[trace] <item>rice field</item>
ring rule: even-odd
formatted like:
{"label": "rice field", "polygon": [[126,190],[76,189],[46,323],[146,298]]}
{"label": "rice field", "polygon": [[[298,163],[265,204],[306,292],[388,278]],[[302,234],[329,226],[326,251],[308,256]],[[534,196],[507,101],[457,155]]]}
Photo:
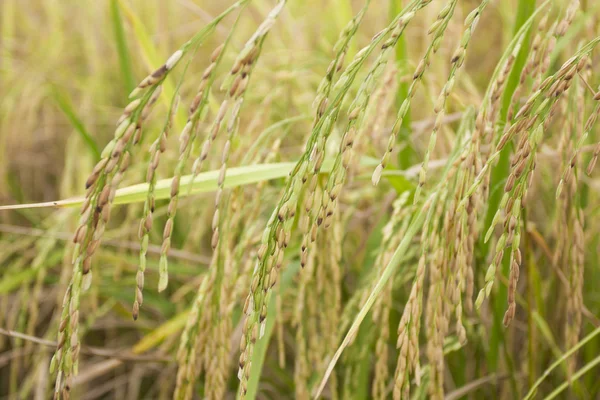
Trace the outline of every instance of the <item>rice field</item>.
{"label": "rice field", "polygon": [[600,227],[599,116],[600,112],[600,3],[588,0],[176,0],[107,0],[103,1],[2,0],[0,8],[0,399],[555,399],[600,399]]}

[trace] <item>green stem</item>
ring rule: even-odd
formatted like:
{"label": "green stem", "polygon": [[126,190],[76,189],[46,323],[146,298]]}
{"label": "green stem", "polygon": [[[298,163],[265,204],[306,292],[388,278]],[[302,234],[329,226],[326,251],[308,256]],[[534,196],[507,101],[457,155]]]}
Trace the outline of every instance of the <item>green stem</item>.
{"label": "green stem", "polygon": [[527,320],[528,330],[528,373],[529,385],[533,386],[536,373],[535,340],[535,326],[533,318],[533,313],[537,308],[535,302],[535,270],[536,266],[530,243],[527,227],[527,213],[525,209],[523,214],[524,222],[524,259],[526,263],[527,275],[527,308],[528,316]]}
{"label": "green stem", "polygon": [[[296,262],[286,268],[282,275],[278,290],[271,297],[268,306],[268,313],[271,317],[267,318],[266,326],[264,335],[256,342],[252,361],[252,365],[245,398],[251,400],[255,398],[258,392],[258,387],[263,365],[275,323],[276,300],[276,296],[281,296],[289,287],[293,281],[294,276],[299,270],[300,265]],[[239,392],[237,398],[240,399]]]}
{"label": "green stem", "polygon": [[110,6],[110,10],[119,60],[119,62],[125,86],[124,93],[126,97],[137,85],[134,76],[132,67],[130,54],[128,48],[120,10],[117,0],[111,0]]}
{"label": "green stem", "polygon": [[[549,367],[545,370],[543,374],[535,383],[524,398],[524,400],[532,399],[536,392],[538,387],[539,387],[545,378],[549,376],[553,369],[560,365],[569,357],[576,352],[580,348],[600,334],[600,326],[584,338],[576,345],[566,352],[556,361]],[[574,379],[576,374],[571,378]]]}

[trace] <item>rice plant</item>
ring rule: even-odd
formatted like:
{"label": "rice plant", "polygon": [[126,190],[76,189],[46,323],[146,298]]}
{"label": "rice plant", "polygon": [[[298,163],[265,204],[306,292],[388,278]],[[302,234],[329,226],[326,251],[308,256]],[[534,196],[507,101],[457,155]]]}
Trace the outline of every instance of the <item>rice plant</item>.
{"label": "rice plant", "polygon": [[575,0],[454,0],[316,1],[266,0],[151,2],[128,0],[68,3],[4,0],[1,9],[0,197],[0,395],[9,399],[175,398],[508,399],[599,398],[600,303],[595,284],[600,281],[599,182],[598,178],[600,93],[598,62],[600,3]]}

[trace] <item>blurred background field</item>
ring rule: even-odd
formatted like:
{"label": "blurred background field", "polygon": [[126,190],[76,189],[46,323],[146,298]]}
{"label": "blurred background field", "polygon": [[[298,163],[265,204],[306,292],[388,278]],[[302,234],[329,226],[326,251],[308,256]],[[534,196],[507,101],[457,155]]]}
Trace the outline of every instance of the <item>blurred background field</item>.
{"label": "blurred background field", "polygon": [[[157,199],[148,247],[144,302],[137,320],[132,319],[141,242],[138,234],[146,193],[138,193],[122,205],[115,204],[100,247],[94,255],[92,287],[81,294],[79,317],[79,371],[69,379],[71,397],[85,399],[184,398],[234,398],[239,395],[238,364],[244,321],[243,310],[262,233],[280,199],[289,169],[302,155],[315,118],[314,98],[331,61],[338,36],[366,2],[353,0],[289,0],[263,43],[241,109],[237,136],[232,140],[227,168],[277,163],[272,176],[240,168],[248,182],[227,190],[233,196],[225,217],[229,225],[224,274],[211,279],[214,267],[211,225],[215,209],[216,175],[203,193],[181,193],[170,240],[168,289],[157,293],[163,227],[168,220],[168,180]],[[330,228],[320,235],[309,266],[300,269],[302,236],[297,219],[267,319],[267,335],[256,344],[247,397],[266,399],[307,398],[315,394],[328,365],[423,201],[412,205],[425,153],[431,159],[425,193],[434,193],[461,140],[460,122],[473,126],[495,69],[518,29],[540,4],[529,0],[489,1],[472,36],[464,63],[446,103],[444,121],[432,154],[426,150],[435,120],[434,106],[452,68],[452,57],[463,38],[464,20],[481,2],[435,0],[416,13],[390,57],[361,120],[361,139],[354,144],[354,158]],[[115,132],[116,123],[138,83],[231,4],[231,0],[107,0],[101,1],[1,0],[0,7],[0,206],[48,202],[85,195],[87,179]],[[568,186],[566,204],[554,196],[562,173],[597,103],[592,99],[600,81],[598,50],[590,51],[588,72],[565,96],[537,151],[537,167],[521,230],[521,248],[525,261],[517,289],[517,313],[509,328],[501,324],[507,305],[508,270],[499,269],[490,299],[462,316],[467,340],[463,342],[453,320],[438,347],[444,353],[442,387],[446,399],[523,398],[548,367],[564,357],[538,388],[537,398],[544,398],[563,385],[558,398],[599,399],[600,297],[599,171],[584,174],[600,136],[595,126],[585,140],[574,187]],[[58,342],[63,300],[73,272],[73,235],[78,226],[80,206],[0,209],[0,399],[52,398],[57,374],[50,372],[50,363]],[[155,176],[160,180],[172,177],[179,160],[179,134],[186,125],[188,109],[215,48],[232,36],[220,62],[184,175],[192,174],[192,165],[226,95],[219,88],[249,38],[278,2],[270,0],[254,0],[224,18],[196,51],[184,77],[184,61],[166,77],[154,111],[143,126],[143,140],[131,153],[131,162],[120,188],[146,182],[153,142],[161,135],[177,86],[181,100]],[[421,234],[415,234],[382,296],[342,355],[322,395],[327,399],[392,398],[396,382],[398,326],[408,301],[422,251]],[[388,137],[419,62],[433,38],[426,33],[446,4],[456,4],[442,41],[416,91],[384,177],[378,186],[372,186],[371,175],[388,146]],[[600,4],[584,0],[552,54],[547,77],[599,33]],[[182,334],[203,282],[220,287],[230,303],[222,305],[218,294],[202,303],[198,327],[197,370],[192,373],[189,392],[177,392]],[[347,50],[343,67],[410,2],[399,0],[373,0]],[[499,224],[489,243],[482,240],[492,220],[485,204],[498,206],[509,169],[482,208],[473,260],[475,295],[490,280],[485,275],[503,226]],[[418,371],[410,371],[410,398],[434,398],[440,394],[430,389],[427,322],[423,316]],[[375,51],[359,72],[325,148],[326,164],[336,158],[352,101],[377,56]],[[562,20],[571,0],[555,0],[534,18],[535,23],[522,45],[527,59],[540,18],[548,14],[547,33]],[[220,170],[226,134],[218,135],[202,171]],[[582,273],[580,322],[572,321],[573,274]],[[571,217],[583,221],[584,241],[575,243]],[[521,105],[533,91],[534,74],[520,87]],[[574,246],[581,246],[584,260],[562,257]],[[567,341],[571,324],[577,324],[576,341]],[[588,338],[575,354],[566,353],[583,338]],[[325,189],[328,175],[323,173],[317,185]],[[494,125],[499,139],[506,120]],[[517,86],[519,71],[508,79]],[[585,372],[567,384],[582,367]],[[396,199],[409,196],[402,207]]]}

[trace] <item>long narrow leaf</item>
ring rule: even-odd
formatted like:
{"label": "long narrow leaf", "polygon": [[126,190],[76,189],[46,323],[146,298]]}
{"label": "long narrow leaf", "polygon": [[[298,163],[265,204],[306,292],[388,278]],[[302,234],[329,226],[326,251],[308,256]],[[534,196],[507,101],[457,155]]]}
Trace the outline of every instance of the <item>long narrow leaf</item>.
{"label": "long narrow leaf", "polygon": [[51,91],[52,97],[68,120],[87,146],[93,156],[95,161],[100,160],[100,151],[96,143],[79,118],[70,99],[55,86],[52,86]]}
{"label": "long narrow leaf", "polygon": [[[261,164],[231,168],[227,170],[227,179],[224,184],[225,189],[256,183],[262,181],[287,177],[296,163],[292,162]],[[141,183],[117,190],[113,204],[127,204],[145,201],[148,188],[148,183]],[[199,174],[193,182],[189,194],[195,194],[216,191],[218,187],[219,170],[213,170]],[[39,203],[23,204],[0,206],[0,210],[7,210],[54,207],[72,207],[82,205],[84,197],[76,197],[76,198]],[[169,198],[172,177],[157,182],[155,188],[155,199],[159,200]],[[186,175],[181,178],[180,186],[182,190],[180,196],[186,196],[192,179],[192,175]],[[333,160],[329,159],[323,163],[321,173],[329,173],[333,165]],[[365,166],[375,165],[375,160],[368,158],[363,158],[361,164]]]}
{"label": "long narrow leaf", "polygon": [[121,71],[125,85],[124,94],[129,94],[134,88],[136,84],[131,64],[131,57],[127,45],[121,14],[118,3],[118,0],[111,0],[110,7],[111,18],[113,27]]}

